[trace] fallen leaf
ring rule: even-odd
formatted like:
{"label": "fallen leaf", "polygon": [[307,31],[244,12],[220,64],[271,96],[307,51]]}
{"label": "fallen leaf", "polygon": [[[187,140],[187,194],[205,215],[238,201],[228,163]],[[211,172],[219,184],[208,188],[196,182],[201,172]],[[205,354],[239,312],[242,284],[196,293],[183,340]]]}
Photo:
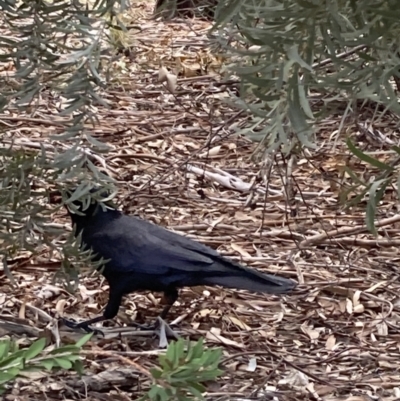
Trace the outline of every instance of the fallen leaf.
{"label": "fallen leaf", "polygon": [[309,381],[308,377],[304,373],[297,370],[292,369],[287,375],[284,379],[280,379],[278,383],[281,385],[288,385],[291,387],[304,387],[308,385]]}
{"label": "fallen leaf", "polygon": [[225,345],[232,346],[242,349],[246,348],[245,344],[236,342],[236,341],[229,339],[225,337],[220,334],[221,330],[217,328],[213,327],[206,334],[206,339],[216,343],[221,343]]}
{"label": "fallen leaf", "polygon": [[249,326],[237,318],[232,316],[228,316],[224,315],[222,319],[233,324],[243,330],[249,331],[252,329]]}
{"label": "fallen leaf", "polygon": [[319,338],[320,334],[320,332],[311,328],[305,324],[304,323],[301,327],[301,330],[307,335],[308,335],[311,340],[315,340]]}
{"label": "fallen leaf", "polygon": [[241,255],[241,256],[250,258],[252,256],[240,246],[232,242],[231,245],[232,248]]}
{"label": "fallen leaf", "polygon": [[328,350],[333,350],[336,344],[336,339],[334,335],[330,335],[327,340],[325,345]]}
{"label": "fallen leaf", "polygon": [[352,301],[348,298],[346,300],[346,310],[348,314],[352,314],[353,312],[353,305]]}

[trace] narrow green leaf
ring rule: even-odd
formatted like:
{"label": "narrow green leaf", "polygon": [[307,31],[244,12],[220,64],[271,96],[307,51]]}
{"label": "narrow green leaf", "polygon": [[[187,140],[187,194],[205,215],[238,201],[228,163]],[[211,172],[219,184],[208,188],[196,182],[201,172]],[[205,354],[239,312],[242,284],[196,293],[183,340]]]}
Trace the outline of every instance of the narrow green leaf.
{"label": "narrow green leaf", "polygon": [[194,345],[194,343],[190,341],[188,341],[186,353],[186,356],[185,361],[189,361],[193,359]]}
{"label": "narrow green leaf", "polygon": [[84,368],[82,360],[77,360],[73,362],[72,368],[81,376],[82,376],[84,372]]}
{"label": "narrow green leaf", "polygon": [[81,98],[81,99],[75,101],[71,103],[70,104],[70,105],[59,113],[60,116],[66,116],[76,111],[86,104],[86,103],[85,99]]}
{"label": "narrow green leaf", "polygon": [[5,340],[0,342],[0,360],[4,359],[7,356],[10,349],[10,340]]}
{"label": "narrow green leaf", "polygon": [[164,363],[168,363],[169,366],[174,367],[174,363],[176,351],[176,347],[177,341],[172,341],[168,347],[165,356],[166,359],[165,359]]}
{"label": "narrow green leaf", "polygon": [[84,195],[87,195],[89,192],[91,188],[90,184],[84,183],[80,183],[78,187],[77,187],[72,195],[67,199],[65,203],[68,204],[70,204],[79,199]]}
{"label": "narrow green leaf", "polygon": [[304,112],[308,118],[313,119],[314,119],[314,116],[309,103],[305,90],[305,86],[302,84],[300,84],[298,88],[299,90],[299,96],[300,104]]}
{"label": "narrow green leaf", "polygon": [[183,357],[184,353],[185,343],[183,339],[182,338],[178,338],[180,339],[175,343],[175,351],[174,355],[173,364],[174,367],[178,367],[180,364],[180,359]]}
{"label": "narrow green leaf", "polygon": [[242,6],[242,4],[241,0],[232,0],[222,6],[223,2],[221,2],[219,6],[217,6],[215,21],[215,23],[211,30],[212,33],[220,24],[220,26],[226,23],[232,19],[233,17],[237,15],[240,10]]}
{"label": "narrow green leaf", "polygon": [[[204,398],[202,392],[204,392],[204,388],[202,385],[198,384],[198,388],[197,388],[193,385],[188,386],[188,390],[191,394],[199,399],[199,400],[203,400]],[[203,389],[202,391],[199,391],[198,389],[199,387]]]}
{"label": "narrow green leaf", "polygon": [[319,5],[318,3],[309,2],[305,0],[296,0],[297,4],[299,4],[301,7],[311,9],[316,9],[320,6]]}
{"label": "narrow green leaf", "polygon": [[24,105],[30,103],[33,99],[38,92],[39,94],[40,89],[39,85],[38,87],[36,87],[30,91],[25,93],[25,95],[15,103],[19,104],[17,105]]}
{"label": "narrow green leaf", "polygon": [[367,206],[366,219],[366,224],[368,229],[375,235],[377,235],[377,233],[375,225],[375,221],[376,209],[384,194],[387,186],[391,181],[387,179],[382,179],[372,183],[369,192],[369,198]]}
{"label": "narrow green leaf", "polygon": [[186,366],[182,366],[182,367],[175,369],[174,372],[171,373],[170,378],[171,382],[184,380],[185,379],[190,379],[190,378],[193,374],[191,370]]}
{"label": "narrow green leaf", "polygon": [[171,401],[172,397],[171,396],[171,391],[170,391],[167,389],[162,389],[158,391],[158,396],[160,399],[160,401]]}
{"label": "narrow green leaf", "polygon": [[150,369],[150,373],[152,374],[153,378],[158,379],[160,379],[161,378],[163,373],[160,369],[155,368],[151,368],[153,369]]}
{"label": "narrow green leaf", "polygon": [[219,362],[220,359],[222,354],[222,350],[220,349],[215,349],[211,350],[208,350],[207,353],[206,358],[204,362],[206,366],[212,365]]}
{"label": "narrow green leaf", "polygon": [[[344,166],[343,169],[351,178],[353,182],[354,182],[360,186],[367,187],[368,185],[369,184],[359,178],[348,166]],[[358,187],[356,185],[352,187],[354,188]]]}
{"label": "narrow green leaf", "polygon": [[0,384],[3,384],[8,382],[14,380],[18,373],[18,372],[13,371],[11,372],[0,372]]}
{"label": "narrow green leaf", "polygon": [[301,107],[301,104],[299,96],[299,89],[298,91],[299,84],[297,76],[297,72],[294,72],[289,82],[290,86],[288,100],[288,115],[291,125],[297,136],[302,145],[312,148],[316,147],[315,143],[312,143],[309,138],[312,136],[312,131],[309,125],[306,120],[305,115]]}
{"label": "narrow green leaf", "polygon": [[291,46],[287,52],[287,57],[288,55],[289,60],[295,61],[297,63],[303,68],[309,70],[311,73],[312,71],[312,67],[305,62],[301,57],[298,51],[298,45],[296,44],[292,46]]}
{"label": "narrow green leaf", "polygon": [[68,140],[74,138],[79,135],[80,135],[78,132],[74,131],[66,131],[65,133],[56,135],[52,135],[49,137],[53,140],[63,141]]}
{"label": "narrow green leaf", "polygon": [[23,364],[24,356],[24,352],[25,351],[21,350],[19,352],[13,353],[9,356],[1,361],[0,364],[0,370],[5,370],[10,366],[20,366]]}
{"label": "narrow green leaf", "polygon": [[371,233],[375,235],[377,234],[375,226],[375,206],[374,202],[370,200],[367,204],[366,215],[366,220],[365,218],[367,228]]}
{"label": "narrow green leaf", "polygon": [[170,369],[170,367],[168,359],[167,359],[165,354],[163,355],[159,355],[159,363],[163,370],[164,371],[169,371]]}
{"label": "narrow green leaf", "polygon": [[393,171],[394,169],[393,167],[386,164],[368,155],[367,155],[354,145],[350,138],[348,138],[346,142],[348,147],[351,152],[361,160],[381,170]]}
{"label": "narrow green leaf", "polygon": [[214,380],[214,379],[219,376],[224,372],[218,369],[214,371],[205,371],[201,372],[201,380],[204,381]]}
{"label": "narrow green leaf", "polygon": [[53,368],[55,363],[53,362],[55,361],[48,359],[50,360],[44,360],[40,361],[40,365],[44,367],[46,370],[51,371]]}
{"label": "narrow green leaf", "polygon": [[60,367],[64,369],[68,370],[72,368],[72,364],[69,360],[62,358],[54,358],[54,362]]}
{"label": "narrow green leaf", "polygon": [[88,333],[79,339],[75,344],[76,347],[80,348],[82,347],[92,338],[93,334],[94,333]]}
{"label": "narrow green leaf", "polygon": [[375,218],[377,202],[376,199],[376,195],[377,191],[381,184],[382,184],[383,180],[378,180],[371,184],[370,188],[369,189],[369,197],[367,205],[366,216],[366,223],[368,230],[372,232],[375,236],[377,234],[375,226]]}
{"label": "narrow green leaf", "polygon": [[94,146],[103,150],[110,150],[111,148],[107,144],[100,141],[88,134],[86,134],[86,138],[90,144]]}
{"label": "narrow green leaf", "polygon": [[159,387],[158,385],[154,385],[148,392],[148,397],[152,400],[157,400],[157,398],[159,395],[162,390],[163,392],[163,388]]}
{"label": "narrow green leaf", "polygon": [[[67,345],[62,347],[54,349],[47,354],[50,355],[54,355],[64,353],[75,353],[73,354],[79,353],[80,348],[75,345]],[[92,334],[91,332],[90,334]]]}
{"label": "narrow green leaf", "polygon": [[45,347],[46,343],[46,339],[44,338],[40,338],[40,339],[31,344],[31,346],[26,350],[25,354],[25,358],[26,360],[30,360],[34,358],[42,352]]}
{"label": "narrow green leaf", "polygon": [[367,192],[368,192],[368,188],[365,188],[360,194],[356,195],[354,195],[350,200],[346,200],[348,199],[348,195],[352,193],[353,192],[355,193],[354,187],[352,187],[347,190],[340,193],[340,202],[345,205],[347,209],[355,205],[357,205],[364,199]]}

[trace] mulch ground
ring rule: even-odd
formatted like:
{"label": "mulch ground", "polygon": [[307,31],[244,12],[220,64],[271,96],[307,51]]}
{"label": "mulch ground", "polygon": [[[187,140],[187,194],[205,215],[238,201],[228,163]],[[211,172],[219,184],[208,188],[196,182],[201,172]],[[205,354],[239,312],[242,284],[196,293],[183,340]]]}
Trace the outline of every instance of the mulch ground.
{"label": "mulch ground", "polygon": [[[115,63],[114,78],[102,95],[112,106],[108,109],[98,108],[99,125],[91,132],[95,138],[110,145],[112,151],[98,158],[119,184],[118,202],[122,209],[200,241],[249,266],[294,279],[300,284],[293,293],[279,297],[215,288],[184,289],[169,318],[183,337],[193,339],[205,337],[207,346],[222,346],[225,372],[218,381],[209,385],[206,398],[212,400],[251,399],[274,400],[400,400],[399,306],[398,251],[400,241],[396,194],[392,188],[388,189],[378,211],[378,237],[371,236],[365,228],[365,204],[346,209],[339,202],[340,190],[351,182],[344,168],[348,166],[366,179],[376,173],[349,153],[345,144],[346,134],[337,132],[341,115],[324,121],[317,127],[317,149],[288,160],[278,155],[268,162],[256,162],[252,157],[256,144],[233,133],[248,118],[223,102],[235,88],[221,83],[221,60],[211,54],[207,37],[208,23],[196,20],[165,22],[150,20],[151,4],[138,4],[132,17],[142,30],[131,34],[131,54]],[[4,400],[130,400],[139,398],[149,386],[149,380],[135,366],[148,370],[157,364],[157,356],[161,351],[157,339],[120,328],[131,319],[143,322],[153,320],[161,309],[159,294],[134,294],[125,298],[119,318],[104,325],[110,330],[107,338],[96,338],[85,347],[85,386],[74,373],[45,374],[16,381],[12,390],[4,396]],[[80,318],[96,316],[107,301],[107,285],[97,276],[83,278],[75,297],[51,283],[60,262],[32,257],[27,264],[13,264],[12,273],[19,287],[11,291],[7,277],[3,277],[0,289],[1,315],[22,319],[23,331],[7,327],[22,344],[29,344],[56,314]],[[0,120],[11,128],[17,145],[32,149],[43,143],[51,145],[49,136],[60,130],[56,108],[43,93],[37,115],[0,115]],[[375,157],[385,160],[389,146],[376,138],[372,140],[350,126],[347,132],[365,151],[375,152]],[[173,95],[158,79],[160,65],[179,77]],[[57,211],[52,223],[70,224],[64,211]],[[396,142],[391,122],[378,127]],[[62,331],[62,339],[74,335]]]}

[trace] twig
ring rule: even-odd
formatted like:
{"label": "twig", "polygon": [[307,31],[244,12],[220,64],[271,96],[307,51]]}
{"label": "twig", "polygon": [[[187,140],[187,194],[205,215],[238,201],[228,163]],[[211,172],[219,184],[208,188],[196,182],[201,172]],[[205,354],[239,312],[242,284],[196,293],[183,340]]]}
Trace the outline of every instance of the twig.
{"label": "twig", "polygon": [[[316,243],[320,243],[327,239],[331,240],[336,237],[339,237],[346,234],[356,234],[368,232],[367,226],[363,225],[359,225],[354,227],[345,227],[337,229],[332,230],[326,233],[318,234],[303,241],[299,245],[300,248],[305,248]],[[393,224],[400,221],[400,215],[395,215],[395,216],[385,219],[378,221],[375,225],[376,227],[380,227]]]}

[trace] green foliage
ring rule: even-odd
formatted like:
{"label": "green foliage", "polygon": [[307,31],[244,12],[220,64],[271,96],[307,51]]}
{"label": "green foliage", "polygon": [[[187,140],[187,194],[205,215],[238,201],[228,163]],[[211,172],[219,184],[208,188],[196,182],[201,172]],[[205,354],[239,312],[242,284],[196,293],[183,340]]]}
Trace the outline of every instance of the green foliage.
{"label": "green foliage", "polygon": [[229,0],[220,2],[217,11],[216,42],[231,56],[232,63],[226,67],[241,78],[241,97],[235,104],[253,113],[252,123],[239,131],[260,143],[258,150],[261,155],[279,148],[289,152],[296,143],[311,147],[314,143],[313,123],[336,112],[339,105],[343,110],[343,102],[347,103],[348,110],[356,112],[357,100],[372,101],[384,106],[377,112],[376,117],[389,110],[399,114],[400,110],[397,94],[392,81],[400,78],[400,56],[398,42],[400,31],[400,9],[396,1],[370,0],[335,0],[326,2],[311,0],[288,0],[284,1],[266,0],[255,2],[251,0]]}
{"label": "green foliage", "polygon": [[46,341],[44,337],[31,344],[31,346],[25,349],[19,349],[18,344],[11,340],[4,340],[0,341],[0,394],[5,393],[5,385],[19,376],[23,376],[29,374],[29,372],[48,371],[56,369],[73,369],[82,375],[83,371],[83,367],[79,352],[83,345],[91,338],[92,334],[87,334],[74,344],[50,350],[45,350]]}
{"label": "green foliage", "polygon": [[182,338],[177,341],[170,344],[165,355],[159,355],[160,368],[150,370],[155,382],[150,390],[141,400],[162,401],[177,400],[175,401],[203,400],[202,393],[205,391],[204,382],[216,379],[222,372],[218,367],[222,353],[222,349],[205,349],[202,338],[197,343],[189,342],[186,343]]}
{"label": "green foliage", "polygon": [[[105,46],[108,27],[111,22],[118,24],[117,14],[125,8],[125,0],[98,0],[91,2],[60,0],[36,1],[28,2],[0,0],[0,22],[3,31],[0,37],[0,62],[10,64],[16,73],[0,78],[0,111],[10,115],[27,116],[43,113],[43,107],[47,99],[58,98],[53,111],[58,131],[46,139],[22,138],[4,122],[0,123],[0,239],[2,245],[0,257],[12,258],[20,249],[36,253],[44,243],[51,252],[59,252],[59,246],[54,245],[54,237],[64,234],[65,228],[49,224],[50,214],[55,211],[49,208],[49,192],[55,188],[77,187],[80,182],[86,189],[78,188],[78,194],[90,199],[89,190],[95,182],[108,189],[112,188],[112,179],[98,169],[96,164],[101,156],[108,151],[108,146],[92,136],[92,128],[97,124],[96,109],[108,106],[99,95],[98,89],[106,85],[107,59],[102,56]],[[72,239],[62,252],[65,256],[64,273],[70,273],[71,259],[78,260],[80,252]],[[87,254],[82,262],[90,260]]]}
{"label": "green foliage", "polygon": [[[369,231],[376,235],[377,233],[375,225],[375,220],[377,208],[384,195],[386,188],[394,182],[398,181],[397,173],[395,167],[400,163],[400,149],[396,146],[391,149],[399,155],[389,164],[384,163],[365,153],[354,145],[349,137],[347,144],[351,152],[361,160],[371,167],[371,169],[378,169],[380,173],[372,182],[366,181],[362,178],[357,176],[349,167],[345,166],[345,171],[352,179],[353,183],[342,191],[340,195],[340,200],[348,207],[356,205],[366,198],[367,200],[366,221],[366,225]],[[351,200],[347,201],[351,193],[353,196]]]}

